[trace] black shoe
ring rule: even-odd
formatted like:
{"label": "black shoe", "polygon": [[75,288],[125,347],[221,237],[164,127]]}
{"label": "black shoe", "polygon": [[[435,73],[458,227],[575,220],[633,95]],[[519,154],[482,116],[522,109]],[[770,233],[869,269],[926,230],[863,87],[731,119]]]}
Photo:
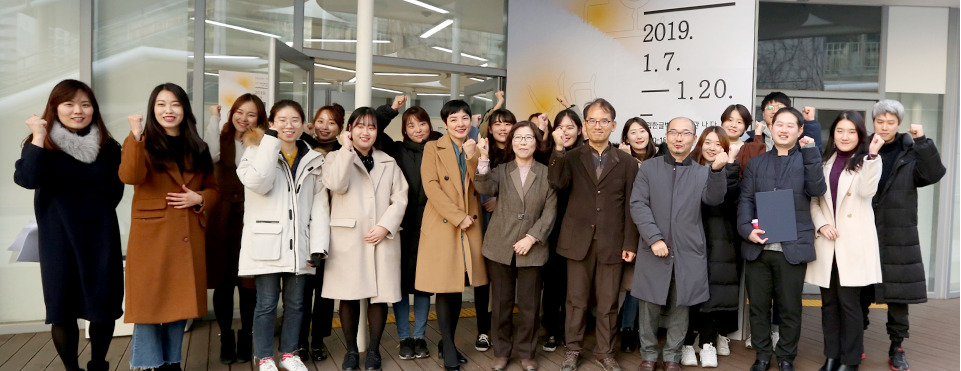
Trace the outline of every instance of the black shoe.
{"label": "black shoe", "polygon": [[244,363],[252,361],[252,335],[251,331],[240,330],[237,334],[236,359],[236,363]]}
{"label": "black shoe", "polygon": [[221,345],[220,354],[220,362],[225,365],[229,365],[237,362],[237,356],[235,348],[236,347],[234,334],[233,330],[229,330],[221,333],[220,338]]}
{"label": "black shoe", "polygon": [[311,359],[310,357],[309,350],[306,348],[302,348],[295,351],[295,352],[300,359],[304,362]]}
{"label": "black shoe", "polygon": [[348,352],[345,356],[342,366],[342,370],[348,371],[353,370],[358,370],[359,366],[359,353],[355,352]]}
{"label": "black shoe", "polygon": [[[444,360],[443,342],[439,342],[441,343],[438,343],[438,353],[439,359]],[[459,364],[465,364],[467,363],[467,359],[458,351],[456,353],[457,355],[457,359]]]}
{"label": "black shoe", "polygon": [[491,346],[490,340],[488,334],[479,334],[477,339],[475,343],[475,349],[479,351],[484,352],[488,350]]}
{"label": "black shoe", "polygon": [[87,363],[87,367],[86,370],[93,371],[107,371],[110,369],[109,362],[105,361],[94,361],[92,360]]}
{"label": "black shoe", "polygon": [[549,336],[545,342],[544,343],[542,347],[543,350],[549,352],[554,352],[561,344],[561,342],[554,336]]}
{"label": "black shoe", "polygon": [[842,365],[836,370],[841,371],[858,371],[859,369],[859,365]]}
{"label": "black shoe", "polygon": [[793,363],[788,361],[783,361],[778,364],[779,370],[780,371],[795,371],[795,368],[793,367]]}
{"label": "black shoe", "polygon": [[399,354],[400,358],[406,360],[414,359],[415,357],[413,346],[414,346],[414,340],[410,338],[400,340],[399,349],[400,347]]}
{"label": "black shoe", "polygon": [[770,367],[770,362],[768,361],[756,360],[750,369],[750,371],[765,371],[769,369]]}
{"label": "black shoe", "polygon": [[329,352],[325,344],[322,342],[320,348],[310,348],[310,359],[317,361],[322,361],[326,360],[329,356]]}
{"label": "black shoe", "polygon": [[414,339],[413,345],[415,357],[418,358],[425,358],[429,357],[430,353],[427,344],[426,340],[422,338],[418,339]]}
{"label": "black shoe", "polygon": [[818,370],[821,371],[837,371],[838,369],[841,365],[838,359],[835,359],[830,358],[826,359],[825,364]]}
{"label": "black shoe", "polygon": [[891,370],[896,371],[910,371],[910,367],[906,359],[906,355],[902,348],[898,347],[889,351],[889,363]]}
{"label": "black shoe", "polygon": [[374,350],[370,350],[366,352],[365,369],[371,371],[376,370],[380,370],[382,361],[381,356],[378,351]]}
{"label": "black shoe", "polygon": [[632,352],[637,349],[636,342],[638,336],[636,331],[632,328],[623,328],[620,330],[621,342],[621,352]]}
{"label": "black shoe", "polygon": [[180,363],[176,363],[171,363],[165,364],[156,369],[156,370],[161,371],[182,371]]}

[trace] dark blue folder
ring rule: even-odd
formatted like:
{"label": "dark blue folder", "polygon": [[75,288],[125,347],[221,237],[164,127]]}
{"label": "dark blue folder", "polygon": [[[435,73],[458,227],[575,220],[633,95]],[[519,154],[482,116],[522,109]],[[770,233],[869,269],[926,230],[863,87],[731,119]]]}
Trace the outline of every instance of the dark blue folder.
{"label": "dark blue folder", "polygon": [[770,243],[790,241],[794,241],[798,238],[793,190],[789,189],[783,189],[774,191],[756,193],[755,197],[759,227],[758,228],[766,232],[759,237],[768,239],[765,243]]}

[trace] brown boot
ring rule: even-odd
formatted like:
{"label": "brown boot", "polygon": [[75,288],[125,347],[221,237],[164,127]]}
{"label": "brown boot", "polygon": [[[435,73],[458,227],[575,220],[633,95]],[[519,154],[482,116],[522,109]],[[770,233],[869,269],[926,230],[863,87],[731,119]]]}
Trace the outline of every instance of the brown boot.
{"label": "brown boot", "polygon": [[604,371],[622,371],[619,365],[613,356],[603,358],[594,360]]}
{"label": "brown boot", "polygon": [[638,371],[654,371],[656,368],[656,362],[648,361],[643,361],[640,365],[638,369]]}
{"label": "brown boot", "polygon": [[664,362],[664,367],[666,371],[681,371],[680,364],[673,362]]}
{"label": "brown boot", "polygon": [[538,363],[533,359],[521,359],[521,365],[523,370],[528,371],[536,371],[538,368]]}
{"label": "brown boot", "polygon": [[565,352],[565,359],[562,364],[561,371],[576,371],[579,361],[579,353],[580,352],[576,351],[569,350]]}
{"label": "brown boot", "polygon": [[491,367],[493,371],[501,371],[506,370],[509,361],[509,357],[495,357],[492,361],[491,363]]}

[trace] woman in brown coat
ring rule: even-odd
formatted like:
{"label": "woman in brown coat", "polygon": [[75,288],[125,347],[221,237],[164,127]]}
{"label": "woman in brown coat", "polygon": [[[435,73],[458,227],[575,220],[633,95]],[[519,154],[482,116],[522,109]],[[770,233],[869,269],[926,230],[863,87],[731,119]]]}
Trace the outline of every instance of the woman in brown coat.
{"label": "woman in brown coat", "polygon": [[156,87],[150,96],[146,123],[142,126],[143,117],[137,113],[128,117],[132,132],[124,142],[119,171],[120,181],[134,186],[130,234],[127,253],[126,302],[126,322],[135,324],[132,340],[131,369],[170,368],[180,370],[182,338],[187,319],[200,317],[207,313],[204,229],[206,221],[203,212],[216,203],[219,195],[214,177],[208,148],[200,138],[186,92],[176,84],[166,83]]}
{"label": "woman in brown coat", "polygon": [[420,291],[436,293],[437,316],[444,347],[439,352],[447,370],[459,370],[458,364],[467,362],[456,350],[453,341],[465,285],[476,286],[486,285],[488,280],[484,259],[481,253],[481,227],[479,197],[474,187],[473,181],[478,162],[476,142],[467,138],[471,125],[471,113],[469,105],[461,100],[453,100],[442,106],[441,115],[449,132],[436,141],[428,143],[425,147],[421,168],[422,183],[428,200],[423,217],[416,272],[415,288]]}
{"label": "woman in brown coat", "polygon": [[[240,252],[244,210],[244,188],[239,179],[236,171],[244,153],[243,134],[253,128],[267,129],[267,117],[264,104],[256,95],[248,93],[242,95],[235,100],[228,113],[227,121],[221,126],[221,106],[215,105],[210,107],[211,116],[204,137],[212,159],[214,176],[220,191],[220,201],[207,211],[206,250],[207,289],[214,289],[213,301],[214,313],[220,328],[220,363],[227,364],[249,362],[252,358],[252,326],[256,295],[254,279],[238,277],[238,264]],[[234,287],[239,291],[241,322],[241,329],[236,337],[231,327],[234,310]]]}

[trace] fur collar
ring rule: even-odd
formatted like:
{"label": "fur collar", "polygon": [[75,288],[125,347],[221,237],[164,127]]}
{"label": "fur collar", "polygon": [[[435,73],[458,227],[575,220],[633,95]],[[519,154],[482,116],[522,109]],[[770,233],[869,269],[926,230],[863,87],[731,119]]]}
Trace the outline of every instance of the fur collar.
{"label": "fur collar", "polygon": [[94,162],[97,158],[100,150],[100,132],[96,124],[91,123],[89,132],[85,135],[81,136],[65,128],[60,122],[55,120],[52,129],[50,133],[51,139],[62,151],[81,162],[89,164]]}

